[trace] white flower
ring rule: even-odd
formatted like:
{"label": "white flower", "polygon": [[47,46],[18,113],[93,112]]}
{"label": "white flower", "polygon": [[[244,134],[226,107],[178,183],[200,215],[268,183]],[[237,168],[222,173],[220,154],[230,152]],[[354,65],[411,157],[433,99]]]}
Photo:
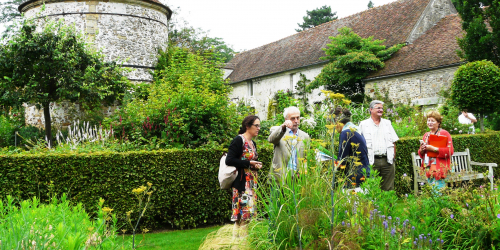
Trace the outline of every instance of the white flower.
{"label": "white flower", "polygon": [[462,131],[462,130],[460,130],[459,132],[461,135]]}
{"label": "white flower", "polygon": [[310,118],[302,119],[301,122],[301,126],[302,126],[309,129],[313,129],[317,124],[314,119],[314,117],[308,117]]}
{"label": "white flower", "polygon": [[454,128],[454,130],[457,130],[457,128]]}

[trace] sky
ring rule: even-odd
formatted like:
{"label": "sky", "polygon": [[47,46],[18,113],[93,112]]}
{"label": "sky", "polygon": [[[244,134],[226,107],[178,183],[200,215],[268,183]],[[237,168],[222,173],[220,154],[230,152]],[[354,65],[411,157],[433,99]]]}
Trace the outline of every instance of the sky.
{"label": "sky", "polygon": [[[253,0],[249,1],[235,0],[159,0],[176,12],[174,14],[178,20],[187,22],[191,26],[208,31],[208,36],[221,38],[237,52],[253,49],[278,40],[296,33],[297,23],[302,23],[307,10],[312,10],[325,5],[331,6],[333,12],[337,12],[337,17],[342,18],[366,10],[369,0]],[[396,0],[371,0],[376,7],[395,1]],[[3,24],[0,24],[0,33],[4,30]],[[1,3],[7,0],[0,0]]]}

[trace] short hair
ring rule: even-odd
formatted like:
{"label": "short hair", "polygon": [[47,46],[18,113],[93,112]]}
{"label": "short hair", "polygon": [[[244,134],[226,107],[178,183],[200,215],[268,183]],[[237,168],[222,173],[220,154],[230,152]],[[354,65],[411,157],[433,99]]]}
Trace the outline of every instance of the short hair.
{"label": "short hair", "polygon": [[374,100],[370,103],[369,108],[372,109],[376,106],[374,105],[380,104],[384,105],[384,102],[383,102],[379,100]]}
{"label": "short hair", "polygon": [[284,113],[283,114],[285,119],[289,118],[288,117],[288,114],[291,113],[297,112],[300,116],[300,111],[297,107],[293,106],[291,106],[289,107],[284,109]]}
{"label": "short hair", "polygon": [[426,116],[428,117],[426,118],[434,118],[439,124],[439,128],[441,125],[443,117],[442,116],[438,111],[432,110],[428,112]]}

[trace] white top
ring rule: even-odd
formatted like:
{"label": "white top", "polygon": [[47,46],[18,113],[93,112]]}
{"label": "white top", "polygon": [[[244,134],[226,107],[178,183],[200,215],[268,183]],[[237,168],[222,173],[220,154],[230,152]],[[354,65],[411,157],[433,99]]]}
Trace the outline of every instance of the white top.
{"label": "white top", "polygon": [[384,119],[382,117],[378,127],[371,118],[364,120],[360,122],[359,126],[359,130],[360,134],[364,136],[367,145],[368,151],[368,156],[370,165],[374,165],[374,155],[387,155],[387,160],[389,164],[392,164],[394,159],[394,144],[399,138],[396,133],[392,125],[390,120]]}
{"label": "white top", "polygon": [[[471,119],[468,118],[463,115],[463,112],[458,118],[460,123],[463,124],[473,124],[471,120]],[[473,115],[472,113],[467,113],[470,118],[476,119]]]}
{"label": "white top", "polygon": [[473,124],[473,123],[470,118],[476,119],[473,115],[472,113],[467,113],[469,118],[465,117],[462,112],[462,114],[459,115],[458,120],[459,118],[459,123],[464,124],[472,124],[470,125],[468,133],[470,134],[474,134],[475,132],[475,128]]}

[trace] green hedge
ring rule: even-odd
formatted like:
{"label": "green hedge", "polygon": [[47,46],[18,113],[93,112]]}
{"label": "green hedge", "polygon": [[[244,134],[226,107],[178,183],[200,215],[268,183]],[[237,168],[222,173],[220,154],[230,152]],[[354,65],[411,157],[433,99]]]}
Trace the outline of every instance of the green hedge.
{"label": "green hedge", "polygon": [[[472,161],[486,163],[496,163],[500,165],[500,132],[493,132],[493,133],[469,135],[452,135],[452,138],[455,152],[463,151],[467,148],[469,148]],[[411,152],[417,152],[420,145],[419,141],[423,137],[414,137],[410,138],[402,138],[396,142],[396,160],[395,164],[396,168],[395,189],[398,194],[412,193],[413,189],[413,181],[408,187],[402,179],[403,174],[405,173],[413,179],[413,170],[411,156]],[[500,171],[500,167],[494,168],[494,176],[499,176]],[[474,167],[475,170],[482,171],[486,171],[488,167]]]}
{"label": "green hedge", "polygon": [[[132,210],[137,202],[131,190],[147,183],[152,182],[155,189],[153,194],[151,206],[145,214],[143,227],[154,228],[163,228],[171,225],[178,228],[220,223],[230,220],[230,192],[219,189],[217,177],[219,160],[224,150],[196,149],[178,150],[143,151],[122,153],[63,154],[11,155],[0,156],[0,199],[10,194],[22,200],[37,196],[46,201],[51,193],[66,193],[73,202],[82,202],[88,211],[93,211],[100,196],[106,200],[105,205],[111,207],[122,218],[126,211]],[[470,148],[472,160],[479,162],[491,162],[500,163],[500,133],[453,136],[455,151],[462,151],[466,148]],[[395,187],[399,194],[411,193],[411,186],[404,185],[401,178],[404,173],[413,176],[410,154],[419,148],[419,138],[402,138],[397,144],[396,173]],[[273,150],[270,143],[259,145],[259,158],[264,164],[264,168],[260,173],[260,179],[263,184],[271,163]],[[498,167],[494,176],[498,176]]]}
{"label": "green hedge", "polygon": [[[23,200],[36,196],[46,201],[51,193],[67,193],[71,201],[83,203],[87,211],[94,211],[100,196],[106,200],[104,205],[113,208],[115,213],[124,218],[125,212],[133,209],[137,201],[131,191],[148,182],[153,183],[154,190],[150,207],[145,214],[141,227],[154,228],[163,228],[171,225],[177,228],[193,227],[205,224],[216,224],[229,220],[231,207],[230,194],[227,190],[220,190],[217,176],[220,157],[224,150],[170,150],[117,153],[68,154],[10,155],[0,156],[0,199],[4,199],[9,194]],[[267,174],[271,160],[272,148],[259,147],[259,158],[267,167],[261,172],[263,177]]]}

